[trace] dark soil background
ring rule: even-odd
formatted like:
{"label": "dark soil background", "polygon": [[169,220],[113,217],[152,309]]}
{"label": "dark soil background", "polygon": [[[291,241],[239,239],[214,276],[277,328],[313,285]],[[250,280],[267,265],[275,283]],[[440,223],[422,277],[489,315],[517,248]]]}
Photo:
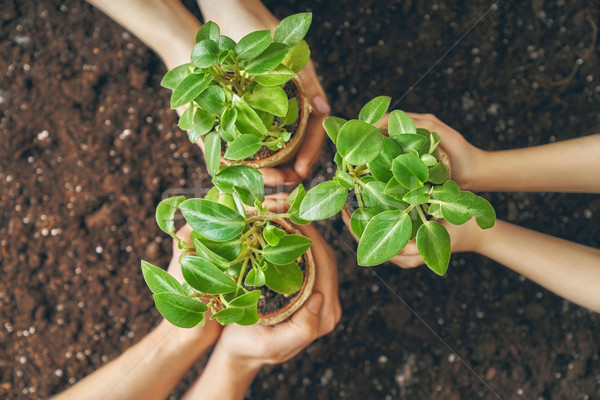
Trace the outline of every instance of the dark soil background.
{"label": "dark soil background", "polygon": [[[176,113],[169,110],[169,92],[158,85],[166,68],[143,44],[91,6],[82,2],[1,0],[0,5],[0,194],[0,397],[4,399],[43,399],[68,387],[135,344],[160,321],[139,269],[140,258],[166,267],[170,258],[170,242],[154,223],[154,208],[164,194],[196,191],[209,183],[202,155],[176,126]],[[285,364],[263,369],[251,388],[248,398],[281,399],[479,399],[600,399],[600,317],[558,297],[504,267],[476,254],[456,254],[446,277],[441,279],[425,268],[402,270],[390,265],[369,269],[356,267],[353,241],[339,218],[317,226],[335,249],[340,273],[340,294],[344,315],[337,329]],[[492,1],[477,1],[267,0],[267,6],[280,18],[295,12],[312,10],[314,18],[308,37],[317,69],[336,115],[352,118],[369,98],[383,94],[391,96],[399,109],[433,113],[463,134],[473,144],[487,150],[521,148],[600,132],[599,1],[500,1],[459,43],[455,43],[490,7]],[[594,247],[600,246],[600,196],[546,193],[486,193],[502,219]],[[327,142],[313,174],[318,178],[332,173],[332,146]],[[202,368],[202,359],[173,394],[177,399]]]}

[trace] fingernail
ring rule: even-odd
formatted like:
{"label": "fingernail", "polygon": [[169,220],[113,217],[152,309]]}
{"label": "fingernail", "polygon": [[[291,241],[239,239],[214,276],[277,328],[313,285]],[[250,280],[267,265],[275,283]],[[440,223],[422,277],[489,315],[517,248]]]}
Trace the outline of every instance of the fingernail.
{"label": "fingernail", "polygon": [[327,114],[331,111],[331,107],[330,106],[327,102],[321,95],[318,95],[313,98],[312,104],[314,108],[318,111],[323,114]]}
{"label": "fingernail", "polygon": [[309,311],[315,314],[319,314],[322,308],[324,299],[322,294],[317,292],[314,292],[308,300],[307,303],[307,307]]}

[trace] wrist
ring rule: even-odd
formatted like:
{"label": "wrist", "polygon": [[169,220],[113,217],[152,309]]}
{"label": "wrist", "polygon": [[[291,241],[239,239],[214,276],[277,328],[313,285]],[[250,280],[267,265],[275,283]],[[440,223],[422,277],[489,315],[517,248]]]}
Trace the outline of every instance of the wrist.
{"label": "wrist", "polygon": [[479,149],[480,148],[473,147],[473,151],[470,159],[472,160],[468,176],[463,185],[465,190],[478,191],[482,186],[482,182],[486,182],[488,167],[493,153]]}

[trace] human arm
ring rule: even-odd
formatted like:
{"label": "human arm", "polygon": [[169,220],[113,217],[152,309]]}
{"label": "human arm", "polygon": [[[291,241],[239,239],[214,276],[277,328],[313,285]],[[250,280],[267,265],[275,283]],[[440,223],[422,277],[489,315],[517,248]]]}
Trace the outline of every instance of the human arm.
{"label": "human arm", "polygon": [[157,53],[164,62],[169,70],[179,65],[189,62],[189,58],[195,43],[195,35],[201,24],[182,4],[179,0],[87,0],[92,4],[132,33]]}
{"label": "human arm", "polygon": [[337,274],[334,254],[332,250],[312,226],[298,226],[302,232],[313,240],[312,250],[316,265],[316,278],[313,292],[305,304],[287,321],[274,326],[241,326],[233,324],[225,327],[219,340],[203,373],[185,395],[183,399],[242,399],[247,389],[262,366],[286,361],[298,353],[315,339],[332,331],[335,325],[341,317],[341,310],[338,297]]}

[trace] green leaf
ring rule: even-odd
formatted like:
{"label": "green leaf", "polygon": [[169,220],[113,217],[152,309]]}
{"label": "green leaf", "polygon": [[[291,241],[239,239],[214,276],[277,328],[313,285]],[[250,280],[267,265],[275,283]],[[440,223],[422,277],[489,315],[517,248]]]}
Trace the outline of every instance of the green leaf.
{"label": "green leaf", "polygon": [[[286,115],[282,120],[281,123],[283,126],[292,125],[298,118],[299,112],[297,99],[295,97],[288,100],[288,107]],[[283,138],[283,133],[282,136]]]}
{"label": "green leaf", "polygon": [[266,241],[269,245],[275,246],[279,243],[280,239],[284,237],[287,233],[285,231],[276,227],[272,225],[268,225],[264,228],[263,232],[263,236]]}
{"label": "green leaf", "polygon": [[434,198],[445,202],[452,202],[456,200],[460,197],[461,192],[459,186],[454,181],[448,180],[442,186],[438,186],[434,188],[433,195]]}
{"label": "green leaf", "polygon": [[485,229],[493,227],[495,223],[495,211],[488,201],[468,191],[462,191],[460,197],[453,202],[444,202],[441,206],[442,214],[447,221],[455,225],[459,225],[466,222],[474,215],[480,228]]}
{"label": "green leaf", "polygon": [[286,66],[295,73],[300,72],[306,65],[310,59],[311,52],[309,47],[305,40],[301,40],[301,41],[290,49],[285,58],[281,61],[282,65]]}
{"label": "green leaf", "polygon": [[409,190],[400,184],[395,178],[391,178],[386,185],[384,192],[385,193],[397,199],[398,200],[402,200],[403,197]]}
{"label": "green leaf", "polygon": [[429,221],[421,226],[418,231],[416,237],[416,242],[417,248],[427,266],[437,274],[443,276],[446,272],[449,264],[451,253],[451,241],[450,236],[446,229],[440,224],[434,221]]}
{"label": "green leaf", "polygon": [[287,45],[280,43],[271,43],[268,48],[255,58],[247,62],[244,67],[245,72],[251,74],[260,74],[268,72],[274,69],[285,57],[289,51],[289,47]]}
{"label": "green leaf", "polygon": [[194,245],[196,254],[199,257],[212,263],[218,267],[222,270],[226,270],[230,267],[230,262],[224,258],[214,252],[209,248],[201,241],[196,237],[192,237],[192,241]]}
{"label": "green leaf", "polygon": [[409,215],[400,210],[389,210],[378,214],[371,219],[365,228],[358,247],[357,252],[358,264],[362,266],[372,266],[380,264],[388,260],[398,254],[406,245],[411,237],[412,229],[411,219]]}
{"label": "green leaf", "polygon": [[429,191],[429,187],[420,187],[410,191],[403,196],[403,200],[408,203],[414,205],[418,205],[426,203],[430,198]]}
{"label": "green leaf", "polygon": [[186,104],[191,102],[207,88],[212,80],[211,75],[197,74],[190,74],[182,80],[180,84],[175,88],[171,97],[171,103],[170,105],[171,109],[175,109]]}
{"label": "green leaf", "polygon": [[195,143],[204,135],[209,132],[210,132],[214,125],[216,120],[216,115],[202,109],[198,108],[195,113],[193,118],[193,122],[188,134],[190,142]]}
{"label": "green leaf", "polygon": [[277,293],[284,294],[292,294],[297,292],[302,288],[304,277],[301,269],[296,262],[283,265],[276,265],[271,263],[267,263],[267,267],[264,272],[266,286]]}
{"label": "green leaf", "polygon": [[429,170],[429,176],[428,180],[433,183],[436,184],[441,184],[445,182],[448,178],[448,174],[446,169],[444,165],[440,162],[441,163],[438,163]]}
{"label": "green leaf", "polygon": [[265,283],[265,275],[263,271],[259,269],[254,268],[250,270],[246,276],[244,283],[247,286],[252,286],[259,287],[264,285]]}
{"label": "green leaf", "polygon": [[220,163],[221,155],[221,139],[218,133],[213,131],[207,135],[204,141],[205,147],[205,160],[207,168],[209,173],[213,176],[219,172]]}
{"label": "green leaf", "polygon": [[211,21],[208,21],[201,26],[196,35],[196,43],[197,43],[203,40],[209,39],[213,41],[218,43],[220,36],[220,31],[219,26],[215,23]]}
{"label": "green leaf", "polygon": [[237,110],[234,108],[228,108],[222,113],[220,124],[223,129],[228,130],[232,129],[233,128],[237,118]]}
{"label": "green leaf", "polygon": [[180,84],[187,75],[188,69],[191,64],[187,63],[176,67],[166,73],[161,82],[161,86],[173,90]]}
{"label": "green leaf", "polygon": [[351,176],[347,173],[339,169],[337,170],[336,171],[336,176],[334,180],[341,184],[344,188],[350,189],[354,188],[354,181]]}
{"label": "green leaf", "polygon": [[436,158],[432,155],[427,153],[428,154],[423,154],[420,158],[424,163],[427,167],[431,167],[437,164],[438,162]]}
{"label": "green leaf", "polygon": [[[201,235],[196,231],[191,231],[191,238],[196,248],[196,251],[199,252],[198,248],[201,246],[195,242],[200,243],[207,249],[218,256],[223,258],[229,262],[234,261],[239,255],[241,253],[242,245],[240,241],[235,239],[223,242],[216,242],[208,239]],[[210,258],[209,256],[204,258]]]}
{"label": "green leaf", "polygon": [[386,184],[379,181],[374,181],[367,183],[363,190],[363,199],[367,207],[380,210],[385,209],[398,209],[403,210],[406,208],[404,203],[384,192]]}
{"label": "green leaf", "polygon": [[312,13],[300,13],[291,15],[283,19],[276,27],[273,34],[273,41],[283,43],[291,47],[296,45],[299,41],[303,39],[309,29],[312,19]]}
{"label": "green leaf", "polygon": [[218,43],[219,48],[223,51],[234,51],[236,44],[236,42],[227,36],[223,35],[222,34],[219,38]]}
{"label": "green leaf", "polygon": [[332,116],[327,116],[323,121],[323,126],[328,135],[335,145],[337,141],[338,133],[341,128],[347,121],[341,118],[336,117]]}
{"label": "green leaf", "polygon": [[222,325],[226,325],[237,322],[242,319],[245,313],[244,309],[232,307],[229,307],[222,310],[211,316],[211,319],[216,319],[218,323]]}
{"label": "green leaf", "polygon": [[209,112],[214,114],[218,114],[222,113],[225,108],[225,104],[226,100],[224,90],[219,86],[212,85],[214,86],[210,86],[199,95],[196,99],[197,104],[203,109]]}
{"label": "green leaf", "polygon": [[213,178],[213,182],[222,192],[231,194],[235,191],[239,194],[242,201],[249,206],[253,206],[256,198],[261,204],[264,200],[264,182],[262,174],[256,169],[246,165],[237,165],[224,168]]}
{"label": "green leaf", "polygon": [[299,184],[290,194],[287,201],[290,206],[288,213],[290,215],[290,219],[293,223],[302,225],[311,222],[301,218],[299,216],[300,207],[304,198],[306,194],[303,184]]}
{"label": "green leaf", "polygon": [[337,150],[344,159],[351,164],[356,165],[366,164],[375,158],[381,151],[383,140],[383,136],[377,128],[367,123],[357,120],[350,120],[342,126],[337,137]]}
{"label": "green leaf", "polygon": [[420,152],[423,148],[427,140],[423,137],[419,135],[415,134],[402,134],[400,135],[390,136],[395,142],[399,144],[404,154],[405,153],[409,153],[413,150]]}
{"label": "green leaf", "polygon": [[248,308],[244,310],[244,317],[238,321],[237,322],[238,325],[244,325],[242,326],[252,325],[258,322],[260,318],[258,314],[256,309],[252,309]]}
{"label": "green leaf", "polygon": [[220,294],[229,293],[235,290],[237,286],[233,279],[224,272],[218,267],[205,259],[195,256],[186,256],[181,259],[181,267],[184,278],[194,289],[207,294]]}
{"label": "green leaf", "polygon": [[387,96],[379,96],[369,101],[360,111],[358,119],[370,124],[374,124],[380,120],[385,114],[389,106],[391,101],[391,97]]}
{"label": "green leaf", "polygon": [[308,250],[312,243],[310,239],[300,235],[291,234],[293,235],[287,235],[281,238],[276,246],[267,245],[263,250],[263,255],[265,259],[274,264],[282,265],[290,263],[294,261]]}
{"label": "green leaf", "polygon": [[427,213],[435,218],[442,219],[443,217],[442,213],[441,212],[441,205],[437,203],[433,203],[435,204],[429,204],[428,208],[427,209]]}
{"label": "green leaf", "polygon": [[391,171],[393,158],[394,159],[402,153],[401,147],[391,138],[384,136],[381,151],[374,159],[367,163],[368,170],[377,180],[384,182],[388,182],[393,176]]}
{"label": "green leaf", "polygon": [[353,212],[351,217],[350,224],[351,229],[356,236],[360,239],[368,222],[377,214],[374,210],[366,208],[358,208]]}
{"label": "green leaf", "polygon": [[348,193],[347,189],[337,182],[333,181],[327,181],[319,184],[313,188],[307,193],[300,206],[300,218],[311,221],[326,219],[338,213],[344,207]]}
{"label": "green leaf", "polygon": [[178,127],[183,130],[189,130],[193,122],[194,110],[196,109],[191,104],[184,112],[179,119],[178,123]]}
{"label": "green leaf", "polygon": [[272,41],[270,30],[262,30],[250,33],[242,38],[236,45],[234,49],[234,53],[240,61],[247,61],[255,58],[268,48]]}
{"label": "green leaf", "polygon": [[181,203],[185,200],[185,196],[177,196],[165,199],[160,202],[157,207],[155,216],[158,225],[161,230],[170,235],[174,235],[175,228],[174,227],[174,218],[175,214]]}
{"label": "green leaf", "polygon": [[246,225],[244,217],[237,212],[221,204],[212,201],[201,199],[189,199],[180,204],[179,208],[187,221],[192,228],[208,239],[216,241],[227,241],[232,239],[241,233],[244,229]]}
{"label": "green leaf", "polygon": [[178,293],[186,296],[186,292],[178,281],[166,271],[142,260],[141,262],[141,266],[145,282],[153,293],[163,293],[167,292],[172,293]]}
{"label": "green leaf", "polygon": [[267,129],[258,115],[246,102],[236,95],[233,95],[233,105],[237,112],[236,126],[243,134],[253,134],[262,138],[267,135]]}
{"label": "green leaf", "polygon": [[224,155],[225,158],[231,160],[243,160],[247,158],[251,157],[260,150],[263,145],[260,138],[252,134],[242,134],[237,138],[230,142]]}
{"label": "green leaf", "polygon": [[417,130],[413,120],[404,112],[400,110],[395,110],[391,112],[388,122],[388,131],[390,136],[395,136],[405,134],[416,134]]}
{"label": "green leaf", "polygon": [[288,99],[286,94],[282,87],[276,86],[268,87],[266,86],[256,85],[252,93],[248,93],[244,96],[244,100],[253,108],[273,114],[283,118],[286,114],[288,109]]}
{"label": "green leaf", "polygon": [[264,86],[277,86],[282,85],[290,80],[295,76],[295,72],[290,69],[284,65],[280,64],[269,72],[257,75],[255,77],[256,82]]}
{"label": "green leaf", "polygon": [[230,301],[228,307],[237,307],[246,309],[249,308],[256,308],[259,299],[261,294],[261,290],[255,290],[248,293],[246,293]]}
{"label": "green leaf", "polygon": [[429,170],[421,160],[417,156],[410,154],[402,154],[394,159],[392,163],[392,171],[395,178],[401,185],[411,190],[421,186],[429,178]]}
{"label": "green leaf", "polygon": [[172,293],[155,293],[153,296],[158,310],[163,317],[172,324],[178,327],[185,328],[191,328],[203,322],[205,313],[209,308],[199,300],[190,298],[184,295]]}
{"label": "green leaf", "polygon": [[191,59],[193,64],[202,69],[208,68],[217,62],[218,55],[220,51],[218,46],[216,42],[212,40],[208,39],[204,39],[196,44],[192,50]]}

